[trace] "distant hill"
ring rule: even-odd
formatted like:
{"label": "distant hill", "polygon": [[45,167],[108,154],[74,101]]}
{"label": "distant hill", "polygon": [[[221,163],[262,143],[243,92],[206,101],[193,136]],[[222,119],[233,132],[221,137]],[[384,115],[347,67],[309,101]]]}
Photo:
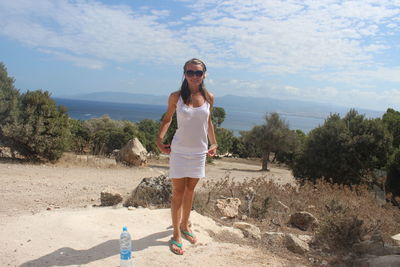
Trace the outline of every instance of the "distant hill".
{"label": "distant hill", "polygon": [[82,100],[87,100],[104,102],[127,103],[145,104],[154,105],[166,105],[167,103],[168,96],[160,96],[144,94],[137,94],[121,92],[96,92],[92,93],[75,95],[67,97],[63,96],[62,98]]}
{"label": "distant hill", "polygon": [[[230,95],[215,98],[215,105],[224,108],[227,112],[242,112],[259,113],[276,112],[283,115],[286,115],[302,117],[311,117],[323,119],[333,113],[338,113],[342,116],[346,114],[351,107],[345,107],[337,105],[332,105],[300,100],[286,100],[263,97],[247,97]],[[153,95],[145,94],[138,94],[119,92],[94,92],[96,93],[81,94],[68,97],[70,99],[74,99],[121,103],[130,103],[156,105],[167,105],[168,96]],[[359,113],[372,118],[381,117],[384,111],[378,111],[365,109],[355,108]]]}

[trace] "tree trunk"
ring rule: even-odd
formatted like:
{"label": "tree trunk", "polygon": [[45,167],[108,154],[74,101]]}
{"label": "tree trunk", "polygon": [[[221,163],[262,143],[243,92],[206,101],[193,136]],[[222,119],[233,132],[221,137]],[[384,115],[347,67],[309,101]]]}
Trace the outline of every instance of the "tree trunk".
{"label": "tree trunk", "polygon": [[268,167],[269,157],[270,152],[269,154],[269,152],[265,152],[264,154],[263,152],[262,163],[262,171],[269,171]]}

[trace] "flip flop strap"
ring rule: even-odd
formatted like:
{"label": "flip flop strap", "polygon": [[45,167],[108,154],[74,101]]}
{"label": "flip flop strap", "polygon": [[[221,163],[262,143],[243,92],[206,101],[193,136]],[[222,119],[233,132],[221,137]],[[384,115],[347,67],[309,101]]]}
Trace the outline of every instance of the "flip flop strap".
{"label": "flip flop strap", "polygon": [[172,242],[170,243],[176,245],[177,247],[182,248],[182,243],[178,243],[178,242],[172,239],[171,240],[170,242]]}
{"label": "flip flop strap", "polygon": [[194,235],[192,233],[181,230],[182,233],[191,237],[194,238]]}

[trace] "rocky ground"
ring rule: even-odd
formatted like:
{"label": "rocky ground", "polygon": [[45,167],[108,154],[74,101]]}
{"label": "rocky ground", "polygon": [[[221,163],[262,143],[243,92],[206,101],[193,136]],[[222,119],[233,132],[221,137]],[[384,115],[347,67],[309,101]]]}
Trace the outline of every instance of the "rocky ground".
{"label": "rocky ground", "polygon": [[[150,210],[146,209],[129,211],[125,208],[92,208],[100,203],[100,192],[109,189],[119,192],[125,199],[144,177],[158,176],[168,171],[167,159],[151,160],[146,167],[132,168],[116,165],[114,160],[68,155],[56,164],[36,164],[12,161],[3,159],[0,163],[0,221],[2,242],[0,249],[0,266],[118,266],[118,249],[117,238],[122,224],[128,224],[134,234],[137,246],[136,255],[136,266],[204,266],[204,264],[215,266],[237,266],[245,264],[251,266],[299,266],[305,261],[290,252],[287,256],[278,255],[243,244],[233,244],[213,240],[210,233],[222,232],[223,227],[212,222],[207,218],[198,214],[194,215],[194,228],[202,242],[195,246],[186,245],[187,251],[184,257],[175,256],[168,251],[167,242],[171,234],[168,210]],[[259,162],[228,159],[216,161],[212,164],[207,165],[207,177],[202,182],[212,179],[222,179],[228,175],[237,180],[263,176],[280,184],[295,183],[288,169],[272,167],[270,172],[261,172]],[[95,237],[86,235],[95,231]]]}

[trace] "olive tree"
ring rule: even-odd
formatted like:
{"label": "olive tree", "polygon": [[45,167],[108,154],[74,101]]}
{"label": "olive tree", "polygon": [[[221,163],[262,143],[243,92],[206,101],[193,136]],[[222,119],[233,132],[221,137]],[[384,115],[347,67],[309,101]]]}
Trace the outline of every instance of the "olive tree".
{"label": "olive tree", "polygon": [[268,170],[268,165],[271,152],[276,153],[286,152],[291,150],[294,143],[295,138],[295,133],[290,130],[286,122],[281,119],[278,113],[273,113],[265,115],[265,123],[261,125],[254,126],[251,130],[243,135],[244,142],[253,144],[262,156],[262,170]]}

